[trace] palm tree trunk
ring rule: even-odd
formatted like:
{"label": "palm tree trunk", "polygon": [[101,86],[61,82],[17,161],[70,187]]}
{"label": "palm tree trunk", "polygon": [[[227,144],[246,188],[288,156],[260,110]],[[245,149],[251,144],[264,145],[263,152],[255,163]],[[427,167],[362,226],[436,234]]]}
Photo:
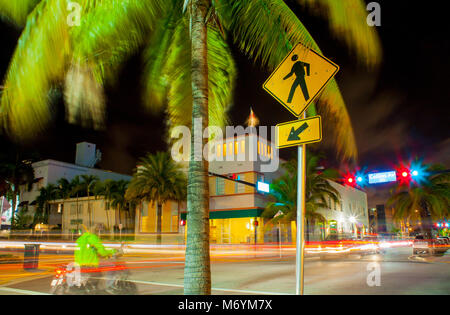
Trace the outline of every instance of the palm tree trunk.
{"label": "palm tree trunk", "polygon": [[157,232],[157,236],[156,240],[158,245],[160,245],[162,236],[161,237],[162,229],[162,203],[158,201],[157,204],[157,229],[156,234]]}
{"label": "palm tree trunk", "polygon": [[79,196],[77,191],[76,202],[76,209],[77,225],[77,235],[79,232],[79,209],[78,198]]}
{"label": "palm tree trunk", "polygon": [[[202,150],[205,140],[202,136],[203,130],[208,124],[208,74],[207,51],[207,32],[206,17],[209,6],[209,0],[191,0],[191,63],[192,93],[193,99],[192,116],[191,148],[188,175],[187,200],[187,234],[184,277],[184,293],[191,295],[211,295],[210,255],[209,248],[209,199],[208,176],[208,162],[202,158]],[[195,135],[201,140],[201,148],[196,148]]]}
{"label": "palm tree trunk", "polygon": [[92,216],[90,206],[90,199],[89,201],[90,194],[89,187],[88,185],[87,192],[87,206],[89,222],[89,228],[92,232]]}
{"label": "palm tree trunk", "polygon": [[108,237],[110,237],[110,222],[109,213],[109,209],[107,209],[107,202],[105,199],[104,203],[105,201],[105,212],[106,216],[107,226],[106,228],[108,233]]}
{"label": "palm tree trunk", "polygon": [[16,187],[17,186],[13,185],[12,194],[13,199],[12,201],[11,218],[11,229],[12,231],[14,227],[15,211],[17,204],[17,196]]}

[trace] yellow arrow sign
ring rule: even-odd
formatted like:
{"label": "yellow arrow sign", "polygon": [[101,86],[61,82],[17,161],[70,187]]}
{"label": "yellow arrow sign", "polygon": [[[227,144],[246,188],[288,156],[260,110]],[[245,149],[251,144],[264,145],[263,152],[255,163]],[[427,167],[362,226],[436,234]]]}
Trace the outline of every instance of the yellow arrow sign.
{"label": "yellow arrow sign", "polygon": [[284,106],[294,115],[298,117],[306,110],[309,105],[339,70],[339,66],[323,56],[299,43],[292,50],[279,65],[263,85],[263,88]]}
{"label": "yellow arrow sign", "polygon": [[301,144],[305,144],[319,142],[322,140],[322,129],[321,116],[316,116],[308,118],[279,124],[276,126],[277,144],[277,148],[284,148],[288,147],[297,146]]}

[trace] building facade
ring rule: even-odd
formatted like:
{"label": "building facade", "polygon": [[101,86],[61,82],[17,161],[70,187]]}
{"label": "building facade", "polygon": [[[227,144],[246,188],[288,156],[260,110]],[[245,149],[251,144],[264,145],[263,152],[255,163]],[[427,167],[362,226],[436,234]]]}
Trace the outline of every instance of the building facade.
{"label": "building facade", "polygon": [[17,210],[26,209],[28,215],[34,215],[36,207],[36,199],[40,193],[40,189],[50,184],[56,184],[59,179],[64,178],[70,181],[75,177],[81,175],[93,175],[98,177],[101,182],[107,179],[131,181],[131,176],[94,168],[93,167],[100,157],[99,151],[96,149],[96,145],[91,143],[83,142],[77,144],[76,155],[76,164],[53,160],[49,159],[33,163],[32,165],[34,172],[34,181],[30,191],[26,187],[22,187]]}
{"label": "building facade", "polygon": [[79,198],[75,198],[55,200],[50,203],[50,210],[49,225],[56,225],[61,224],[61,232],[64,239],[75,239],[80,231],[82,223],[100,236],[114,235],[123,234],[124,237],[130,234],[134,234],[135,224],[135,218],[134,211],[129,211],[125,209],[115,209],[110,206],[109,202],[102,197],[83,197]]}
{"label": "building facade", "polygon": [[[283,223],[272,226],[268,220],[263,219],[261,215],[270,199],[269,194],[258,191],[254,187],[217,176],[215,174],[229,177],[249,183],[254,184],[259,181],[270,183],[284,173],[273,143],[255,134],[245,134],[210,143],[210,153],[217,158],[209,162],[210,225],[210,244],[245,244],[287,242],[295,242],[296,230],[295,222]],[[338,191],[341,197],[341,203],[335,203],[329,200],[329,208],[318,210],[326,219],[326,224],[312,231],[311,240],[326,239],[328,235],[339,234],[352,234],[360,236],[368,231],[369,219],[366,193],[357,189],[330,182],[333,187]],[[188,226],[184,226],[187,216],[185,203],[168,202],[163,206],[162,223],[163,243],[172,242],[179,243],[181,238],[185,238]],[[145,203],[137,215],[136,232],[137,238],[146,239],[153,239],[156,232],[156,205]],[[175,222],[182,223],[176,226]]]}

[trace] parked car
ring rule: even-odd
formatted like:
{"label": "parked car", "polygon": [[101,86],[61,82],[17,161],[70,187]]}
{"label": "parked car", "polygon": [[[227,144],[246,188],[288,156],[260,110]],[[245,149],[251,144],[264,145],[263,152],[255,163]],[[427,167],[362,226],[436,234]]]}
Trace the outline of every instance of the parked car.
{"label": "parked car", "polygon": [[439,237],[435,239],[427,239],[422,235],[417,235],[413,243],[413,255],[433,255],[443,253],[449,248],[449,242],[448,237]]}

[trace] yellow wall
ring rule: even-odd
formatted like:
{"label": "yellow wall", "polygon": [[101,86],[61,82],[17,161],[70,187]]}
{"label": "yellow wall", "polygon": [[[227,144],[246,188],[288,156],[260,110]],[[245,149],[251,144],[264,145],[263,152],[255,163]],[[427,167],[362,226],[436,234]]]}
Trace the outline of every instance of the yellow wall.
{"label": "yellow wall", "polygon": [[[162,219],[161,217],[162,231],[163,233],[172,232],[178,232],[178,219],[177,215],[172,215],[172,206],[175,210],[178,204],[172,201],[167,201],[169,202],[164,203],[162,209]],[[145,233],[156,233],[157,226],[157,211],[156,204],[149,203],[143,206],[148,206],[148,216],[141,216],[141,228],[140,232]]]}
{"label": "yellow wall", "polygon": [[[257,178],[257,174],[252,172],[253,173],[247,173],[243,174],[244,176],[243,180],[252,183],[256,183]],[[251,193],[255,192],[255,188],[247,185],[245,185],[245,193]]]}
{"label": "yellow wall", "polygon": [[210,194],[211,196],[216,195],[216,177],[211,176],[210,178],[209,176],[209,188]]}
{"label": "yellow wall", "polygon": [[[214,219],[210,220],[210,240],[212,244],[225,244],[229,243],[238,244],[254,244],[254,238],[255,232],[253,224],[253,218],[231,218],[229,219]],[[263,229],[261,225],[262,223],[260,218],[258,218],[259,224],[260,224],[257,228],[257,242],[259,243],[263,242]]]}

